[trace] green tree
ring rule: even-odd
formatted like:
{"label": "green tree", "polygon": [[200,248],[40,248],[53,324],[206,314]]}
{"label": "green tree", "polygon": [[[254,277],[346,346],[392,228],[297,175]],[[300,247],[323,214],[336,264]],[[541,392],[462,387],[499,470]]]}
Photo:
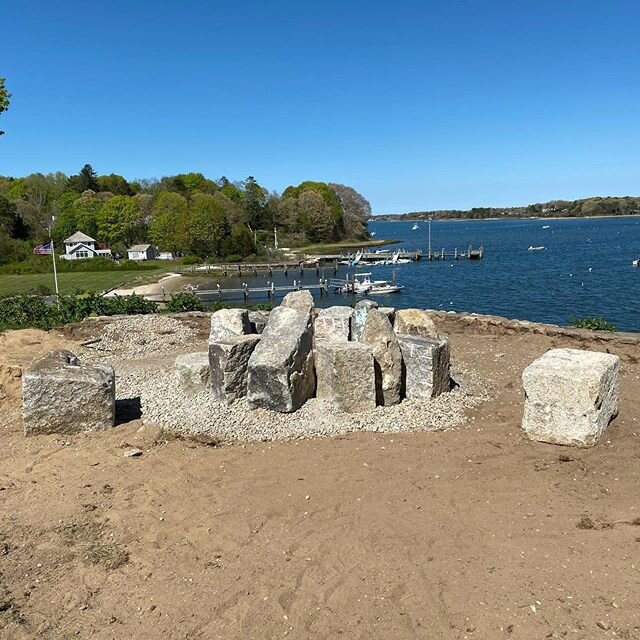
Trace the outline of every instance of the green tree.
{"label": "green tree", "polygon": [[95,172],[90,164],[85,164],[78,175],[71,176],[69,179],[69,189],[81,193],[87,190],[91,190],[96,192],[100,190],[96,172]]}
{"label": "green tree", "polygon": [[243,188],[241,196],[241,201],[246,213],[246,221],[253,229],[262,229],[268,221],[265,220],[265,216],[267,201],[267,193],[265,189],[259,185],[253,176],[249,176],[243,184]]}
{"label": "green tree", "polygon": [[315,242],[329,241],[335,239],[335,220],[330,208],[325,201],[321,193],[313,189],[306,189],[299,194],[298,199],[298,208],[300,221],[305,229],[307,237],[310,241]]}
{"label": "green tree", "polygon": [[157,195],[152,211],[152,221],[150,227],[150,238],[160,249],[167,250],[177,253],[183,244],[182,231],[188,211],[187,199],[175,192],[165,191]]}
{"label": "green tree", "polygon": [[210,194],[196,193],[192,198],[187,220],[186,233],[187,247],[190,252],[200,257],[223,257],[226,239],[229,233],[229,225],[226,215],[226,210],[224,200]]}
{"label": "green tree", "polygon": [[76,215],[76,210],[74,204],[78,197],[77,193],[68,191],[59,196],[53,205],[52,210],[55,220],[52,231],[52,236],[55,242],[59,244],[78,230]]}
{"label": "green tree", "polygon": [[343,212],[343,218],[344,230],[347,238],[354,239],[363,239],[368,238],[367,223],[372,214],[371,206],[368,200],[354,189],[345,185],[333,183],[329,183],[329,187],[333,190],[340,200]]}
{"label": "green tree", "polygon": [[107,201],[97,214],[97,232],[98,238],[110,243],[122,243],[128,246],[140,238],[140,232],[143,225],[138,201],[134,197],[122,196],[114,196]]}
{"label": "green tree", "polygon": [[[7,90],[5,86],[5,78],[0,77],[0,114],[8,109],[10,102],[11,94]],[[4,135],[4,131],[0,131],[0,135]]]}
{"label": "green tree", "polygon": [[228,256],[236,256],[243,258],[255,253],[256,249],[254,244],[253,235],[247,226],[241,223],[237,223],[232,226],[230,235],[227,241],[225,254]]}
{"label": "green tree", "polygon": [[111,173],[113,174],[99,176],[97,180],[99,191],[112,193],[115,195],[128,195],[126,196],[134,195],[134,192],[130,185],[123,176]]}
{"label": "green tree", "polygon": [[105,203],[101,198],[97,197],[96,193],[90,190],[86,190],[74,203],[76,229],[94,238],[98,235],[98,221],[100,212]]}

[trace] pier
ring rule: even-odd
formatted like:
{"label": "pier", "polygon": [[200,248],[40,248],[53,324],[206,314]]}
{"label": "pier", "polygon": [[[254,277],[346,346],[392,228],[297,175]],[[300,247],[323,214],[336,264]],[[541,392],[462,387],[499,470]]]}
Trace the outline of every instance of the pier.
{"label": "pier", "polygon": [[483,259],[484,253],[484,249],[482,245],[478,249],[474,249],[470,246],[465,250],[460,251],[456,248],[452,251],[448,251],[443,248],[439,251],[428,251],[427,258],[429,261],[438,260],[445,260],[450,259],[457,260],[461,259],[478,260]]}

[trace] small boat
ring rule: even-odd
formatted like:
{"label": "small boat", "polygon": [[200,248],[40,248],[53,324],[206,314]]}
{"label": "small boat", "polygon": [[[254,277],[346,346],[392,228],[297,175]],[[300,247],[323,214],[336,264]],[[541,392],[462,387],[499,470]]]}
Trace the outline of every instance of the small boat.
{"label": "small boat", "polygon": [[542,251],[546,249],[546,247],[544,246],[530,246],[528,249],[528,251],[532,252],[537,251]]}
{"label": "small boat", "polygon": [[640,259],[638,259],[634,261],[633,260],[632,265],[636,267],[640,267]]}
{"label": "small boat", "polygon": [[368,291],[366,295],[375,295],[380,294],[395,293],[400,291],[405,287],[398,285],[393,285],[386,283],[372,286]]}
{"label": "small boat", "polygon": [[418,230],[419,228],[418,224],[416,223],[414,223],[412,227],[412,230]]}
{"label": "small boat", "polygon": [[544,225],[543,224],[542,229],[546,229],[550,228],[550,225]]}

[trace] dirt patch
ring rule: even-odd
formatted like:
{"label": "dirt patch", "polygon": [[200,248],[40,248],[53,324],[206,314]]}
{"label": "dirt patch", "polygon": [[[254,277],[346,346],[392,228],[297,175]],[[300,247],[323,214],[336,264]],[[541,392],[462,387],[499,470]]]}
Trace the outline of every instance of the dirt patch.
{"label": "dirt patch", "polygon": [[[211,638],[430,639],[640,638],[639,540],[640,446],[640,354],[637,345],[530,333],[496,335],[449,323],[453,354],[460,366],[482,379],[492,400],[470,410],[468,426],[444,432],[354,434],[310,440],[218,446],[172,437],[135,419],[100,434],[23,438],[18,410],[0,415],[0,637],[11,639]],[[554,346],[579,346],[615,352],[623,358],[620,413],[597,448],[579,450],[529,442],[520,433],[523,399],[520,377],[525,365]],[[131,447],[142,449],[142,456],[127,459],[123,453]]]}

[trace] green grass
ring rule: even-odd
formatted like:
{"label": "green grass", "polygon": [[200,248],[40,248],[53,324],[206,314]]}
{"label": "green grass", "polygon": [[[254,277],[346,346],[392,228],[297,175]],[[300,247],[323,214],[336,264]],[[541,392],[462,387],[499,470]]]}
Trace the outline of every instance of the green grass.
{"label": "green grass", "polygon": [[[77,289],[100,292],[131,283],[143,284],[155,281],[162,274],[169,270],[165,264],[164,268],[159,268],[155,270],[114,272],[96,272],[58,273],[58,280],[60,293],[72,293]],[[47,286],[53,293],[55,289],[53,274],[45,274],[19,275],[0,275],[0,296],[29,291],[41,286]]]}

